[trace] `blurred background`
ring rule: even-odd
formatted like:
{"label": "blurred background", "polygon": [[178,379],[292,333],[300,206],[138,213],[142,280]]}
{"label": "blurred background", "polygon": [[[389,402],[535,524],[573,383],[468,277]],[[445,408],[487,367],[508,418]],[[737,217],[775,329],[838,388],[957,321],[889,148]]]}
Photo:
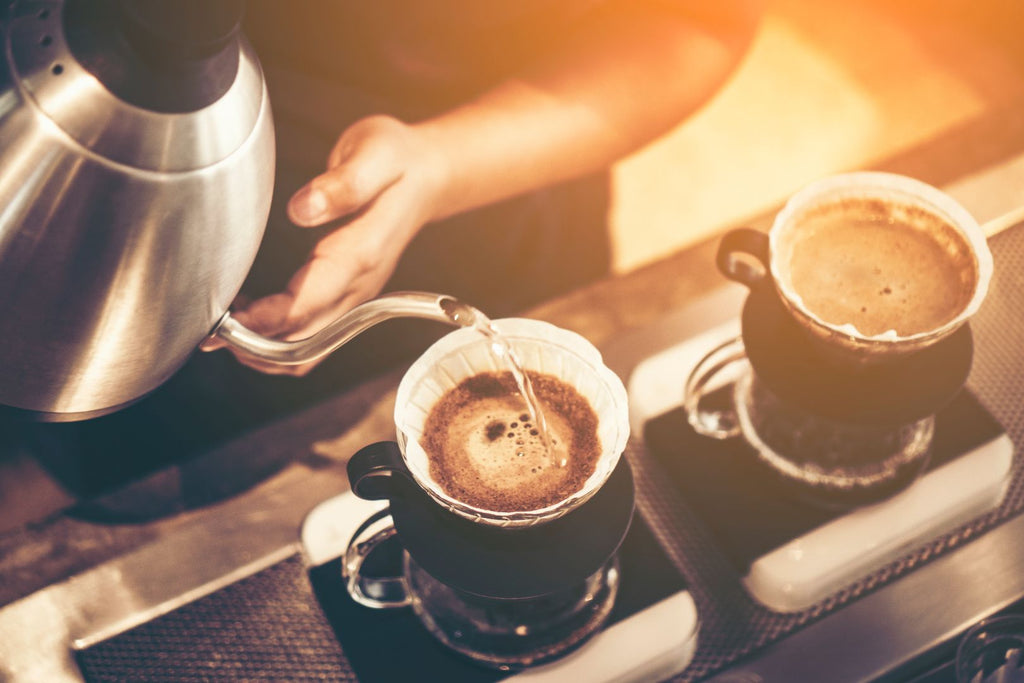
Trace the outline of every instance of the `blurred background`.
{"label": "blurred background", "polygon": [[[653,267],[669,255],[708,240],[728,228],[770,213],[798,188],[819,177],[851,169],[870,169],[941,138],[954,153],[969,155],[978,133],[1009,112],[1024,112],[1024,3],[1019,0],[822,0],[769,0],[763,25],[749,53],[726,87],[704,109],[662,138],[617,164],[613,170],[611,218],[614,272],[620,274]],[[147,473],[144,457],[127,446],[103,468],[71,453],[47,464],[48,469],[70,471],[63,484],[47,474],[40,461],[0,435],[0,534],[79,502],[67,482],[74,478],[87,495]],[[665,314],[672,302],[646,291],[629,290],[638,303],[621,327],[644,323],[646,317]],[[198,503],[223,493],[202,488],[231,477],[213,476],[205,470],[192,473]],[[562,321],[572,319],[567,307],[586,315],[588,300],[568,297],[561,304]],[[274,471],[280,462],[250,462],[249,482]],[[957,165],[946,160],[942,171],[926,179],[940,184]],[[991,163],[1020,150],[986,150],[983,155]],[[0,542],[0,567],[20,561],[14,554],[5,557]],[[712,258],[707,258],[706,277],[717,278]],[[236,463],[224,462],[225,471],[238,472]],[[601,322],[591,322],[589,329],[599,331]],[[188,479],[189,472],[167,475]]]}
{"label": "blurred background", "polygon": [[627,272],[777,206],[801,186],[821,176],[850,169],[866,169],[935,138],[983,123],[988,116],[1021,102],[1024,91],[1024,4],[1017,0],[823,0],[776,0],[769,2],[761,30],[745,60],[728,85],[705,109],[663,138],[618,164],[614,169],[612,221],[615,271]]}

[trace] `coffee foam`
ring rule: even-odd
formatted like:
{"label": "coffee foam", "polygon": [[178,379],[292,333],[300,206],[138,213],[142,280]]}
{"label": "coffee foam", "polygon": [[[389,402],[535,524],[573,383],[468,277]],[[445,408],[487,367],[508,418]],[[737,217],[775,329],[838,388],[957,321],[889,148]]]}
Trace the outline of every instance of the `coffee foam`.
{"label": "coffee foam", "polygon": [[400,383],[395,401],[394,419],[403,456],[413,478],[440,504],[450,511],[475,522],[506,527],[523,527],[552,520],[572,510],[595,493],[614,470],[629,438],[628,398],[621,380],[603,364],[600,352],[581,335],[540,320],[520,318],[506,318],[493,321],[493,325],[513,344],[522,366],[526,370],[554,376],[573,387],[585,397],[597,416],[601,456],[593,473],[579,490],[563,501],[539,510],[501,512],[467,504],[448,495],[431,476],[429,458],[421,445],[427,416],[443,395],[467,378],[483,373],[508,371],[507,365],[495,356],[489,342],[475,329],[464,328],[448,333],[429,348],[415,361]]}
{"label": "coffee foam", "polygon": [[806,309],[827,323],[862,336],[899,338],[932,331],[956,318],[969,305],[979,281],[979,270],[967,238],[945,219],[922,207],[891,200],[867,197],[848,197],[806,209],[792,219],[792,226],[779,244],[780,260],[787,275],[786,285]]}
{"label": "coffee foam", "polygon": [[558,503],[581,489],[595,470],[601,455],[601,444],[597,436],[598,418],[587,400],[572,387],[552,376],[529,371],[530,379],[547,421],[551,449],[550,453],[536,425],[532,423],[511,374],[488,372],[469,377],[443,395],[428,414],[421,443],[429,458],[431,476],[449,496],[475,507],[499,511],[516,511],[540,509]]}

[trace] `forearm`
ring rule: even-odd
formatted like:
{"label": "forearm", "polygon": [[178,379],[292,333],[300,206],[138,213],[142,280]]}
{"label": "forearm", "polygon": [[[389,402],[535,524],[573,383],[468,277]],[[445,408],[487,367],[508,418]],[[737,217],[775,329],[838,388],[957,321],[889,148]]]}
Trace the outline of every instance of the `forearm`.
{"label": "forearm", "polygon": [[[717,90],[732,71],[753,31],[755,14],[745,6],[729,13],[717,7],[711,17],[706,9],[687,10],[683,2],[652,3],[624,0],[594,16],[516,78],[504,81],[467,104],[415,126],[438,152],[439,192],[432,216],[440,218],[601,169],[672,128],[705,102]],[[693,2],[694,6],[726,3]]]}

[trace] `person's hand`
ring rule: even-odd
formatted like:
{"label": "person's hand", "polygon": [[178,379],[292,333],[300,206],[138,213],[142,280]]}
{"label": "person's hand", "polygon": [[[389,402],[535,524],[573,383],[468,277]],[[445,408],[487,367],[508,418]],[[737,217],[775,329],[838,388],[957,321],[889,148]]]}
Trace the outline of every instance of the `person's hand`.
{"label": "person's hand", "polygon": [[[250,302],[235,301],[234,318],[257,333],[288,341],[307,338],[355,306],[377,295],[393,272],[401,254],[421,227],[437,216],[437,202],[446,174],[443,156],[416,129],[388,116],[372,116],[356,122],[342,134],[328,158],[327,170],[294,194],[287,207],[289,218],[299,227],[313,227],[344,218],[340,225],[317,243],[306,263],[291,278],[284,291]],[[278,366],[238,353],[240,362],[266,373],[304,375],[316,365]],[[210,351],[225,345],[214,340],[203,348]]]}

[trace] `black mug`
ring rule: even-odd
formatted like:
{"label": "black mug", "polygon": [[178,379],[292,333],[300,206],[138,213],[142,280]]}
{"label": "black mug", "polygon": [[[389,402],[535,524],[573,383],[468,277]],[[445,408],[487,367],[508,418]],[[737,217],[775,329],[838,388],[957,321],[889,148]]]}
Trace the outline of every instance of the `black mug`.
{"label": "black mug", "polygon": [[[949,196],[931,186],[911,178],[888,173],[860,172],[827,177],[810,185],[793,196],[776,217],[768,234],[742,227],[725,234],[720,244],[716,263],[724,275],[753,289],[767,287],[773,290],[784,310],[815,344],[819,352],[841,362],[861,366],[891,360],[923,349],[951,336],[978,310],[987,292],[994,266],[984,233],[973,217]],[[913,285],[916,278],[907,270],[917,265],[915,242],[908,236],[921,232],[935,238],[919,242],[932,260],[940,250],[946,262],[944,272],[952,272],[964,283],[955,297],[928,304],[950,309],[936,313],[933,325],[907,332],[896,332],[897,322],[901,294],[879,285],[880,292],[863,285],[874,284],[872,269],[883,279],[892,275]],[[848,248],[821,250],[815,260],[808,256],[795,274],[796,253],[823,231],[823,223],[856,225],[858,229],[845,232]],[[827,319],[807,302],[813,300],[839,303]],[[844,277],[809,278],[804,272],[821,271],[828,275],[837,270],[848,268],[851,261],[857,261]],[[857,242],[872,224],[884,224],[871,245]],[[849,255],[855,250],[868,261],[872,255],[878,259],[877,268]],[[885,305],[885,321],[866,321]],[[935,276],[928,268],[922,267],[921,286]],[[902,307],[908,316],[917,306],[913,301]]]}
{"label": "black mug", "polygon": [[[805,498],[829,507],[846,507],[885,498],[912,481],[927,465],[934,428],[934,413],[960,389],[969,371],[972,345],[967,320],[983,299],[991,273],[991,257],[978,224],[948,196],[918,181],[890,174],[854,173],[824,179],[796,194],[782,209],[768,234],[746,228],[729,231],[720,242],[716,263],[724,275],[751,288],[742,316],[742,335],[711,350],[689,373],[683,402],[692,428],[702,435],[720,439],[742,436],[762,463]],[[893,331],[875,335],[862,334],[853,325],[826,322],[808,308],[795,287],[790,265],[794,244],[810,233],[803,221],[819,212],[855,212],[864,207],[913,215],[922,212],[958,231],[976,261],[977,278],[970,303],[947,323],[918,334],[900,336]],[[708,400],[727,384],[732,392],[728,401]]]}

